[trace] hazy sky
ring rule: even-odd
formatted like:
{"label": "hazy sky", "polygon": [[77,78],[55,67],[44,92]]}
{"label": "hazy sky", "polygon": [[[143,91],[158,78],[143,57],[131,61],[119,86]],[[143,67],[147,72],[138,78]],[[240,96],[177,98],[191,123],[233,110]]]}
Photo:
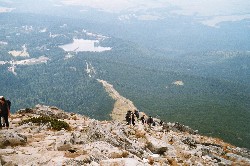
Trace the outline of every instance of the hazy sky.
{"label": "hazy sky", "polygon": [[[217,26],[220,22],[231,21],[239,21],[245,19],[250,19],[250,0],[185,0],[187,1],[181,0],[123,0],[60,0],[65,5],[73,5],[89,7],[108,12],[113,12],[117,13],[122,12],[141,12],[141,15],[135,17],[139,19],[150,20],[161,19],[168,15],[181,15],[194,16],[201,20],[199,21],[206,25],[214,27],[219,27]],[[128,15],[122,17],[129,19]]]}
{"label": "hazy sky", "polygon": [[[42,0],[20,0],[16,1],[12,0],[0,0],[0,2],[4,2],[6,4],[14,4],[12,3],[20,4],[22,3],[28,6],[33,6],[37,5],[36,7],[46,6],[50,5],[55,7],[66,6],[75,6],[82,7],[84,11],[91,8],[106,12],[120,14],[119,20],[125,19],[129,19],[132,17],[141,20],[153,20],[162,19],[166,17],[180,15],[189,16],[193,16],[199,22],[205,25],[214,27],[218,27],[219,22],[238,21],[246,19],[250,19],[250,0]],[[0,12],[9,12],[12,10],[7,6],[1,7],[0,5]],[[48,4],[45,5],[46,1]]]}
{"label": "hazy sky", "polygon": [[197,15],[202,16],[221,15],[244,14],[250,13],[250,0],[185,0],[135,0],[79,0],[61,0],[62,4],[73,5],[78,5],[91,7],[106,11],[113,12],[120,12],[126,10],[134,10],[134,11],[151,9],[160,8],[172,8],[172,12],[185,15]]}

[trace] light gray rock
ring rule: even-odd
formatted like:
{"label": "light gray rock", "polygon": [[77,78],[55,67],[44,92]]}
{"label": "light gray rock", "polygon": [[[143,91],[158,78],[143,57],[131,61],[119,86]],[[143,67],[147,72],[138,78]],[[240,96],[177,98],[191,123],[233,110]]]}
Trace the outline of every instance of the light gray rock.
{"label": "light gray rock", "polygon": [[57,142],[56,145],[56,149],[59,151],[66,151],[72,149],[72,144],[70,142],[64,141],[62,142]]}
{"label": "light gray rock", "polygon": [[83,145],[82,149],[89,155],[92,156],[96,160],[94,161],[99,161],[104,160],[110,158],[119,158],[126,157],[130,154],[124,150],[122,150],[104,141],[96,141],[98,142],[94,142],[87,144]]}
{"label": "light gray rock", "polygon": [[87,166],[101,166],[96,162],[92,161],[89,165],[88,163]]}
{"label": "light gray rock", "polygon": [[[73,165],[96,166],[115,166],[130,166],[139,165],[148,166],[152,165],[156,166],[175,165],[209,165],[213,166],[224,165],[250,165],[249,160],[249,151],[226,144],[221,140],[195,134],[188,127],[177,123],[168,123],[166,128],[161,126],[150,128],[146,125],[138,124],[131,126],[121,122],[111,121],[99,121],[75,114],[64,112],[58,108],[41,105],[37,105],[37,108],[23,110],[18,114],[10,116],[15,124],[14,129],[4,130],[0,130],[0,163],[5,166],[28,165],[40,166],[55,165],[62,165],[69,166]],[[45,125],[39,125],[31,123],[20,125],[17,122],[28,118],[41,116],[39,115],[61,118],[70,125],[71,131],[65,130],[55,131]]]}
{"label": "light gray rock", "polygon": [[12,146],[23,145],[27,143],[27,137],[24,135],[14,132],[12,131],[14,130],[4,130],[3,132],[3,129],[0,133],[0,147],[8,146]]}
{"label": "light gray rock", "polygon": [[226,155],[230,160],[239,161],[243,161],[249,164],[250,166],[250,159],[236,154],[231,153],[227,153]]}
{"label": "light gray rock", "polygon": [[220,164],[218,165],[224,165],[228,166],[232,165],[232,161],[228,160],[225,159],[216,155],[212,154],[210,154],[209,157],[211,157],[213,159],[218,160],[216,161]]}
{"label": "light gray rock", "polygon": [[168,144],[165,142],[161,140],[148,135],[146,135],[147,144],[147,148],[154,153],[158,154],[162,154],[168,150]]}
{"label": "light gray rock", "polygon": [[69,118],[69,115],[65,112],[64,111],[59,109],[56,107],[52,107],[39,104],[35,106],[36,107],[32,109],[30,108],[22,109],[17,111],[18,114],[22,114],[23,115],[27,114],[31,114],[43,116],[48,116],[54,118],[61,119],[65,119]]}
{"label": "light gray rock", "polygon": [[120,158],[116,159],[112,159],[104,160],[100,161],[100,166],[113,166],[111,165],[116,166],[144,166],[144,164],[135,159],[129,158]]}
{"label": "light gray rock", "polygon": [[13,149],[0,149],[0,156],[3,155],[7,155],[16,153],[15,152],[15,150]]}
{"label": "light gray rock", "polygon": [[49,161],[54,160],[58,156],[62,156],[63,159],[63,152],[54,151],[54,152],[47,151],[46,153],[39,153],[33,152],[33,153],[28,155],[26,154],[20,153],[9,156],[7,155],[3,155],[2,158],[1,157],[3,163],[12,163],[14,165],[24,165],[22,166],[31,165],[47,165]]}
{"label": "light gray rock", "polygon": [[22,119],[20,118],[15,118],[17,119],[12,119],[11,123],[14,124],[18,124],[22,122]]}

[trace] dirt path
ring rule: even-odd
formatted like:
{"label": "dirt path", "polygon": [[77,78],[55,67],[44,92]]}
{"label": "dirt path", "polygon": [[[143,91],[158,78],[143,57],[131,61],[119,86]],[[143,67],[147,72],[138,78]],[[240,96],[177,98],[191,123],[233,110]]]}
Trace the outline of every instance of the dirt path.
{"label": "dirt path", "polygon": [[125,120],[125,116],[128,110],[134,111],[132,110],[136,110],[138,109],[134,106],[133,102],[128,99],[127,99],[119,94],[113,87],[113,85],[103,80],[97,79],[98,82],[102,83],[105,89],[109,94],[115,101],[114,107],[111,114],[110,114],[113,120],[123,121]]}

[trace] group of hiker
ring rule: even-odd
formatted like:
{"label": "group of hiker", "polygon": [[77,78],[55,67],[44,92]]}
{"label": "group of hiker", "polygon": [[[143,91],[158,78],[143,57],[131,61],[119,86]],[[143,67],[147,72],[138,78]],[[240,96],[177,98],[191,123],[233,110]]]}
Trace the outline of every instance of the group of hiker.
{"label": "group of hiker", "polygon": [[[10,101],[5,99],[4,96],[0,96],[0,130],[2,127],[6,127],[9,128],[9,119],[8,119],[10,115],[10,109],[11,103]],[[3,122],[2,120],[3,118]]]}
{"label": "group of hiker", "polygon": [[[127,111],[125,118],[125,119],[127,123],[125,124],[130,125],[135,125],[136,120],[137,122],[141,122],[142,125],[146,124],[149,125],[151,128],[151,126],[155,126],[156,124],[156,120],[155,122],[152,116],[146,117],[144,113],[140,118],[140,114],[138,110],[133,110],[135,111],[128,110],[130,111]],[[163,122],[161,121],[159,123],[161,126]]]}
{"label": "group of hiker", "polygon": [[[143,113],[141,117],[140,118],[140,114],[138,110],[134,110],[134,111],[129,110],[126,114],[125,119],[127,123],[127,125],[135,125],[136,122],[141,122],[142,125],[146,124],[150,126],[155,126],[156,124],[156,120],[155,122],[152,116],[146,117],[145,113],[144,115]],[[6,127],[9,128],[9,123],[10,109],[11,103],[10,101],[5,99],[4,96],[0,96],[0,130],[2,127]],[[159,125],[161,125],[164,123],[161,121],[160,120]]]}

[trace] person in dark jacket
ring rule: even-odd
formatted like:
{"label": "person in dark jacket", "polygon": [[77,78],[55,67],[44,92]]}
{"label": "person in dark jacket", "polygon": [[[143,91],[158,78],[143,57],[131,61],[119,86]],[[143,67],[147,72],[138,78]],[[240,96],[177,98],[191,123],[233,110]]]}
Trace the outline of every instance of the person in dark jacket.
{"label": "person in dark jacket", "polygon": [[148,120],[147,118],[147,123],[151,128],[151,125],[155,124],[154,123],[154,121],[152,117],[153,116],[149,116]]}
{"label": "person in dark jacket", "polygon": [[[10,116],[10,112],[9,107],[4,97],[2,95],[0,98],[0,117],[2,117],[3,117],[4,121],[6,125],[6,127],[9,127],[9,123],[8,118]],[[2,128],[2,125],[1,118],[0,118],[0,128]]]}
{"label": "person in dark jacket", "polygon": [[132,125],[135,125],[135,116],[136,116],[133,112],[131,115],[131,119]]}
{"label": "person in dark jacket", "polygon": [[143,116],[140,118],[142,124],[144,124],[146,122],[145,115],[141,115]]}
{"label": "person in dark jacket", "polygon": [[127,113],[125,117],[127,124],[127,125],[131,124],[132,117],[131,116],[132,111],[128,110],[130,111],[127,111]]}
{"label": "person in dark jacket", "polygon": [[134,114],[136,115],[137,120],[139,120],[139,111],[138,110],[134,110]]}
{"label": "person in dark jacket", "polygon": [[[6,101],[8,105],[9,111],[10,113],[10,108],[11,104],[10,100],[6,100]],[[2,118],[3,122],[2,123],[2,127],[5,127],[6,125],[5,121],[3,117],[0,116],[0,118]],[[1,99],[3,96],[0,96]]]}

